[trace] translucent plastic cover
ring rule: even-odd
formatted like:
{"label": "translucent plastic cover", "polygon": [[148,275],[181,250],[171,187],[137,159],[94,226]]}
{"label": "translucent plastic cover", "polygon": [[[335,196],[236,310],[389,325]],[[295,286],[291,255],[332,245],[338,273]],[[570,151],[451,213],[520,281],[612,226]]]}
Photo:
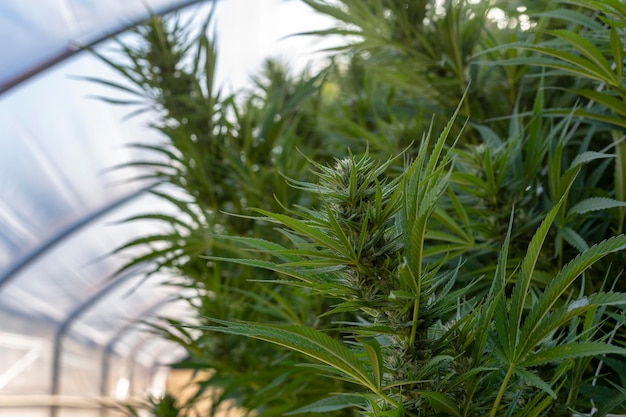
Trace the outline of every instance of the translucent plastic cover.
{"label": "translucent plastic cover", "polygon": [[[133,168],[115,168],[143,156],[129,143],[156,143],[165,140],[158,132],[147,127],[154,113],[127,119],[128,110],[93,98],[111,94],[105,87],[80,79],[87,76],[117,81],[117,75],[83,48],[148,16],[149,11],[160,12],[197,2],[190,0],[46,0],[0,1],[0,35],[9,40],[0,50],[0,417],[49,415],[51,397],[69,406],[57,415],[89,415],[96,404],[76,400],[78,396],[123,398],[159,391],[167,365],[183,358],[186,352],[155,334],[152,324],[164,325],[160,316],[180,318],[189,313],[184,302],[176,301],[179,289],[162,285],[168,276],[156,275],[144,282],[141,268],[118,272],[130,255],[111,255],[113,249],[132,239],[159,231],[159,224],[147,222],[119,222],[139,213],[173,210],[146,191],[150,183],[133,179],[141,173]],[[219,3],[214,17],[220,52],[216,83],[227,89],[238,90],[269,54],[300,59],[316,47],[295,48],[293,37],[275,49],[275,43],[289,33],[319,28],[303,17],[303,4],[278,0],[230,0]],[[201,12],[204,17],[213,3],[208,1]]]}
{"label": "translucent plastic cover", "polygon": [[151,12],[158,13],[195,2],[194,0],[118,0],[104,1],[82,0],[21,0],[0,2],[0,38],[8,40],[0,50],[0,92],[15,85],[25,78],[91,44],[134,24],[143,19]]}

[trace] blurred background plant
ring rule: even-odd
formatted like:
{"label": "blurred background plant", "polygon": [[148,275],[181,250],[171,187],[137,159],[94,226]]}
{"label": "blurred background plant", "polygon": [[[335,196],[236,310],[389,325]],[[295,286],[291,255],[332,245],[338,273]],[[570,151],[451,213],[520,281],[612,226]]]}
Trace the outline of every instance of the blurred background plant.
{"label": "blurred background plant", "polygon": [[162,145],[134,144],[154,156],[133,162],[155,183],[151,192],[172,204],[180,214],[146,213],[126,221],[159,220],[168,230],[130,242],[115,251],[142,250],[125,268],[144,265],[148,274],[166,270],[198,314],[191,323],[170,317],[177,331],[158,330],[187,349],[188,358],[174,367],[216,371],[199,383],[198,398],[210,387],[220,387],[220,401],[235,400],[245,411],[262,416],[317,412],[336,415],[571,415],[572,411],[624,412],[623,314],[622,280],[623,236],[626,210],[626,178],[624,138],[626,86],[623,73],[626,8],[619,0],[530,1],[522,6],[513,1],[428,0],[303,0],[314,11],[336,18],[337,26],[301,36],[341,36],[346,42],[333,52],[325,69],[292,75],[286,66],[268,59],[249,89],[226,96],[215,87],[216,39],[207,34],[212,16],[195,30],[178,16],[156,17],[136,29],[133,42],[118,41],[116,50],[99,56],[128,80],[124,85],[88,78],[117,90],[118,96],[102,99],[132,107],[130,115],[150,109],[159,113],[153,127],[163,133]]}

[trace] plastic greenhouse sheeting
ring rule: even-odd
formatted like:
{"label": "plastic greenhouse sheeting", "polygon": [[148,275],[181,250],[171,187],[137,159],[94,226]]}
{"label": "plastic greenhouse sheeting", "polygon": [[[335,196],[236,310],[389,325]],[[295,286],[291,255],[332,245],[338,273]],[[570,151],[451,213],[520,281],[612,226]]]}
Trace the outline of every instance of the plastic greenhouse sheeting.
{"label": "plastic greenhouse sheeting", "polygon": [[87,45],[147,16],[149,11],[160,12],[195,2],[158,0],[101,2],[60,0],[47,2],[17,1],[0,3],[0,31],[9,42],[0,50],[0,242],[0,416],[101,416],[100,402],[102,398],[122,399],[132,396],[144,396],[162,389],[169,364],[184,357],[186,353],[149,330],[148,323],[159,323],[159,317],[186,315],[184,304],[175,301],[177,289],[160,285],[164,277],[155,276],[145,283],[139,269],[115,274],[126,259],[109,255],[113,248],[156,229],[153,223],[118,224],[120,220],[161,204],[144,189],[149,184],[128,180],[138,174],[132,170],[111,170],[115,166],[136,159],[139,155],[126,146],[131,142],[151,142],[162,140],[156,132],[145,128],[149,116],[123,121],[128,109],[116,108],[88,97],[111,93],[96,85],[76,80],[73,76],[96,75],[114,80],[116,75],[87,52],[75,53],[77,45]]}
{"label": "plastic greenhouse sheeting", "polygon": [[134,0],[118,1],[68,0],[48,0],[44,2],[37,0],[20,0],[0,2],[0,37],[8,41],[0,51],[0,61],[2,65],[0,73],[0,92],[18,84],[31,75],[71,55],[83,47],[90,45],[113,34],[145,17],[149,11],[159,13],[196,2],[198,0]]}
{"label": "plastic greenhouse sheeting", "polygon": [[[149,10],[161,12],[196,2],[188,0],[128,0],[124,1],[56,0],[36,3],[32,0],[6,1],[0,3],[0,34],[11,41],[0,49],[0,262],[0,417],[69,416],[103,416],[99,402],[156,394],[162,390],[171,363],[184,357],[185,352],[150,331],[149,323],[162,325],[160,317],[182,317],[190,313],[183,302],[177,301],[178,289],[161,285],[166,278],[157,274],[145,282],[139,269],[115,274],[129,256],[107,256],[119,245],[158,230],[159,225],[148,222],[120,223],[124,218],[151,210],[171,211],[147,191],[148,184],[129,180],[139,174],[132,169],[110,169],[142,156],[129,143],[163,141],[159,133],[146,127],[152,114],[125,120],[129,111],[89,97],[111,95],[111,90],[76,78],[87,75],[116,81],[117,74],[89,53],[76,49],[100,40],[147,16]],[[215,16],[219,45],[218,84],[233,91],[240,87],[268,54],[291,57],[301,68],[309,51],[326,46],[288,39],[277,46],[276,41],[291,33],[318,28],[324,23],[307,14],[302,3],[277,0],[227,0],[218,3]],[[192,7],[187,14],[205,16],[213,4],[212,0]],[[241,26],[232,24],[241,18]]]}

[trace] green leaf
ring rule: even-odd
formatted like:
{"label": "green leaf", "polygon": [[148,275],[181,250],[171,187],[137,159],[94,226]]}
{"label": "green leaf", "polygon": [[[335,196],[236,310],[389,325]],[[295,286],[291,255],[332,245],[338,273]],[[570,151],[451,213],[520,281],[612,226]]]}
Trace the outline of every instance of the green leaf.
{"label": "green leaf", "polygon": [[623,99],[613,94],[593,90],[585,89],[584,90],[578,89],[571,90],[577,94],[578,94],[588,98],[593,101],[604,106],[613,111],[619,116],[626,117],[626,105]]}
{"label": "green leaf", "polygon": [[[257,250],[261,252],[268,253],[276,254],[276,252],[283,252],[287,250],[284,246],[268,240],[260,238],[247,237],[239,236],[224,236],[220,235],[219,238],[222,240],[247,246],[252,250]],[[284,257],[285,260],[295,261],[301,259],[298,257]]]}
{"label": "green leaf", "polygon": [[[327,217],[330,227],[333,232],[334,236],[343,244],[343,249],[342,253],[348,256],[346,257],[355,263],[358,261],[357,256],[354,251],[354,248],[352,243],[340,225],[333,212],[330,205],[326,204],[326,211]],[[356,169],[352,169],[352,174],[356,176]],[[354,182],[356,183],[356,178]]]}
{"label": "green leaf", "polygon": [[384,363],[381,348],[379,343],[375,339],[367,340],[358,338],[356,340],[360,342],[364,348],[369,360],[374,376],[378,390],[380,390],[382,386],[383,377],[384,371]]}
{"label": "green leaf", "polygon": [[444,394],[439,392],[420,392],[420,395],[425,398],[437,413],[443,413],[448,416],[461,417],[461,412],[456,403],[450,398]]}
{"label": "green leaf", "polygon": [[546,416],[545,411],[548,407],[553,401],[552,396],[535,395],[530,402],[526,404],[522,410],[511,408],[511,411],[519,411],[517,415],[525,417],[535,417]]}
{"label": "green leaf", "polygon": [[[519,342],[519,330],[521,327],[523,313],[525,306],[526,299],[528,295],[534,269],[544,242],[547,236],[549,229],[560,210],[561,205],[564,203],[567,193],[567,190],[546,216],[532,238],[527,248],[527,253],[523,260],[519,278],[514,287],[511,299],[510,310],[511,318],[509,324],[509,334],[517,336],[511,336],[509,348],[511,352],[516,352],[516,347]],[[572,185],[573,179],[566,186],[566,190]]]}
{"label": "green leaf", "polygon": [[167,201],[175,206],[183,212],[188,215],[197,223],[201,223],[201,219],[196,210],[191,209],[194,205],[193,203],[186,201],[170,195],[165,192],[154,190],[149,191],[157,197]]}
{"label": "green leaf", "polygon": [[558,397],[554,391],[550,386],[550,385],[533,373],[526,370],[522,368],[517,367],[513,369],[513,372],[519,376],[524,379],[530,384],[542,390],[548,394],[555,399]]}
{"label": "green leaf", "polygon": [[367,400],[361,396],[354,394],[339,394],[334,396],[320,400],[308,405],[286,413],[283,415],[293,415],[307,413],[319,413],[335,411],[351,407],[361,407],[367,405]]}
{"label": "green leaf", "polygon": [[341,375],[347,377],[355,383],[377,392],[376,383],[357,355],[341,343],[322,332],[305,326],[297,325],[273,325],[261,323],[241,322],[230,322],[214,319],[210,320],[222,326],[198,326],[197,329],[232,334],[254,338],[270,342],[301,353],[324,364],[328,365],[330,369]]}
{"label": "green leaf", "polygon": [[[453,205],[456,213],[462,221],[464,225],[466,230],[470,231],[470,219],[466,209],[455,194],[451,187],[449,190],[448,194]],[[459,225],[457,229],[454,227],[461,236],[467,236],[468,240],[473,242],[473,236],[472,232],[465,232]],[[453,219],[452,221],[455,225],[456,224]]]}
{"label": "green leaf", "polygon": [[271,220],[284,225],[301,234],[311,239],[315,242],[326,248],[336,251],[336,252],[345,256],[345,249],[337,239],[327,235],[318,229],[302,221],[290,217],[286,215],[275,213],[260,209],[256,209],[254,210],[268,217],[267,220]]}
{"label": "green leaf", "polygon": [[576,204],[570,209],[568,214],[584,214],[593,211],[606,210],[619,207],[626,207],[626,202],[618,201],[610,198],[600,197],[593,197],[583,200]]}
{"label": "green leaf", "polygon": [[140,100],[120,99],[116,99],[104,96],[98,95],[87,95],[88,98],[104,102],[105,103],[115,105],[141,105],[145,104],[145,101]]}
{"label": "green leaf", "polygon": [[565,20],[572,23],[590,28],[596,30],[602,30],[603,28],[602,24],[585,14],[572,10],[561,8],[555,10],[534,14],[532,16],[555,18]]}
{"label": "green leaf", "polygon": [[563,293],[573,282],[579,275],[596,262],[608,254],[624,250],[626,249],[626,235],[618,235],[590,247],[590,249],[579,255],[567,264],[555,277],[539,300],[538,306],[531,311],[531,315],[536,312],[545,312],[546,306],[552,306]]}
{"label": "green leaf", "polygon": [[554,363],[569,359],[584,357],[596,356],[608,354],[626,355],[626,349],[600,342],[583,342],[579,343],[572,343],[561,345],[555,347],[543,349],[536,353],[529,355],[520,366],[535,366],[550,363]]}
{"label": "green leaf", "polygon": [[[507,313],[505,294],[507,263],[514,216],[514,209],[512,209],[506,236],[499,254],[493,281],[489,294],[491,300],[493,300],[484,311],[484,317],[482,317],[482,323],[490,323],[493,316],[495,330],[499,343],[499,348],[507,359],[511,360],[511,346],[513,346],[516,334],[509,334],[509,317]],[[489,326],[483,324],[483,328],[479,331],[478,342],[478,350],[475,352],[480,355],[483,351],[486,344],[489,333]],[[477,356],[475,359],[480,360]]]}
{"label": "green leaf", "polygon": [[118,253],[126,249],[145,245],[149,245],[153,243],[164,243],[171,242],[180,237],[177,233],[170,233],[168,234],[159,234],[149,235],[137,238],[130,241],[116,248],[112,253]]}
{"label": "green leaf", "polygon": [[612,54],[614,59],[615,69],[618,80],[622,79],[623,75],[624,55],[623,57],[624,52],[622,43],[619,35],[614,25],[613,27],[612,25],[610,35],[610,41]]}
{"label": "green leaf", "polygon": [[548,30],[546,32],[564,40],[568,43],[589,60],[598,69],[610,80],[609,84],[614,85],[620,81],[615,79],[615,75],[612,70],[610,64],[596,46],[592,44],[589,40],[578,34],[568,30],[560,29],[556,30]]}
{"label": "green leaf", "polygon": [[598,71],[598,68],[591,62],[576,55],[570,53],[557,50],[550,48],[528,46],[523,49],[525,49],[554,57],[559,59],[548,58],[532,57],[519,58],[502,61],[499,65],[529,65],[542,66],[550,68],[558,69],[577,76],[611,84],[613,81],[613,73],[608,77],[604,71]]}
{"label": "green leaf", "polygon": [[487,183],[483,180],[472,174],[468,173],[458,172],[454,172],[453,177],[454,182],[460,185],[466,186],[467,187],[476,188],[482,191],[487,191],[488,187]]}
{"label": "green leaf", "polygon": [[[105,79],[95,77],[81,76],[77,77],[77,79],[102,85],[119,90],[124,92],[138,97],[145,98],[146,94],[143,90],[136,90],[132,88],[126,86],[120,83],[113,82]],[[143,99],[140,103],[147,103]]]}
{"label": "green leaf", "polygon": [[626,294],[618,293],[597,293],[575,300],[552,311],[542,318],[541,322],[532,329],[531,325],[533,322],[534,318],[527,320],[522,329],[523,338],[524,342],[522,348],[529,352],[533,350],[545,340],[546,338],[560,327],[570,323],[573,319],[596,309],[601,306],[622,306],[626,304]]}
{"label": "green leaf", "polygon": [[617,407],[623,406],[626,401],[626,392],[622,388],[621,392],[617,393],[613,396],[607,401],[602,404],[594,415],[594,417],[603,417],[608,416],[609,413],[614,412],[619,409],[621,409]]}
{"label": "green leaf", "polygon": [[558,230],[562,237],[570,244],[581,252],[583,252],[589,248],[587,243],[582,236],[581,236],[575,231],[568,227]]}
{"label": "green leaf", "polygon": [[178,225],[187,230],[191,230],[194,226],[183,221],[180,217],[180,212],[177,217],[172,215],[161,214],[155,213],[149,213],[133,216],[128,217],[121,220],[117,220],[112,224],[120,224],[128,222],[143,220],[157,220],[172,224]]}
{"label": "green leaf", "polygon": [[435,240],[452,243],[456,243],[460,245],[468,245],[472,244],[465,239],[464,239],[452,234],[434,230],[427,230],[424,238]]}
{"label": "green leaf", "polygon": [[[542,321],[565,292],[572,284],[577,277],[596,262],[610,253],[626,249],[626,235],[620,235],[599,243],[591,247],[568,263],[556,276],[549,285],[533,307],[524,322],[521,332],[524,343],[532,340],[532,336],[536,330],[542,326]],[[534,346],[525,346],[524,351],[529,351]]]}
{"label": "green leaf", "polygon": [[[614,180],[614,190],[616,198],[622,201],[626,201],[626,142],[618,142],[615,151],[616,161],[615,159]],[[624,219],[626,216],[626,210],[619,209],[617,217],[617,225],[619,230],[623,230]]]}
{"label": "green leaf", "polygon": [[591,111],[584,109],[574,109],[572,112],[571,108],[567,108],[563,109],[552,109],[546,110],[545,115],[552,115],[565,116],[570,115],[580,117],[605,123],[626,128],[626,119],[623,117],[595,111]]}
{"label": "green leaf", "polygon": [[318,284],[322,283],[318,277],[314,274],[310,274],[304,271],[291,267],[287,267],[268,261],[244,258],[231,258],[223,257],[207,256],[206,259],[214,261],[221,261],[246,266],[264,269],[280,273],[297,279],[307,284]]}
{"label": "green leaf", "polygon": [[611,158],[615,156],[613,155],[599,152],[591,151],[586,151],[576,156],[570,165],[570,169],[574,168],[578,166],[598,159],[602,159]]}
{"label": "green leaf", "polygon": [[[441,236],[448,236],[442,240],[460,243],[472,243],[472,237],[457,223],[455,219],[443,210],[438,208],[434,211],[432,216],[433,220],[436,220],[446,227],[451,231],[455,233],[455,235],[450,235],[446,233],[432,231],[428,231],[429,234],[433,232],[436,233],[442,233]],[[449,195],[455,207],[456,213],[460,216],[463,221],[465,226],[468,227],[469,223],[469,218],[465,210],[459,202],[453,192],[449,189]]]}

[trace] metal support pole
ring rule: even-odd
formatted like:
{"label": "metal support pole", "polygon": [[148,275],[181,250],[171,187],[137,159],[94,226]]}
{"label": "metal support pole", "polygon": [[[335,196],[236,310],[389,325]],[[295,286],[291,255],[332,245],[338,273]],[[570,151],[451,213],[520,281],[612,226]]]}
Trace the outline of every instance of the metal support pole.
{"label": "metal support pole", "polygon": [[[161,300],[148,308],[135,318],[131,320],[115,334],[104,348],[102,355],[101,371],[100,394],[102,397],[106,397],[108,393],[107,385],[110,373],[110,362],[114,347],[124,335],[134,328],[138,322],[145,319],[144,318],[160,308],[164,305],[174,300],[176,297],[168,297],[167,299]],[[109,414],[107,410],[103,408],[100,413],[101,417],[105,417]]]}
{"label": "metal support pole", "polygon": [[[120,285],[132,277],[136,277],[138,273],[138,268],[135,268],[123,274],[118,276],[75,309],[58,328],[55,334],[53,346],[52,376],[50,393],[54,396],[59,394],[60,386],[60,375],[62,348],[62,341],[68,330],[75,321],[86,311],[98,301],[103,298]],[[58,407],[51,407],[50,414],[51,417],[57,417]]]}

